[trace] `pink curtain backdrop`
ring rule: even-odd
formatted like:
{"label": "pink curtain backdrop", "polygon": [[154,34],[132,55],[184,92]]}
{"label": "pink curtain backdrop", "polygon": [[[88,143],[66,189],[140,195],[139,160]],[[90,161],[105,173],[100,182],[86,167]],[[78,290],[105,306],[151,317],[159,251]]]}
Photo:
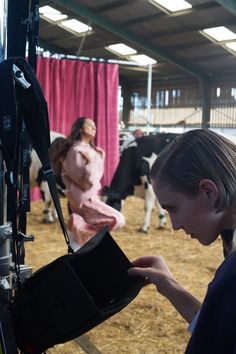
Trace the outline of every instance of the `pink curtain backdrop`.
{"label": "pink curtain backdrop", "polygon": [[[109,185],[113,176],[119,160],[118,119],[118,65],[102,63],[63,59],[46,58],[38,56],[37,61],[37,77],[45,96],[48,106],[50,129],[68,135],[73,123],[79,116],[84,116],[91,117],[95,121],[97,128],[96,144],[104,149],[106,153],[105,170],[102,185]],[[31,201],[39,197],[38,191],[34,189],[31,194]]]}

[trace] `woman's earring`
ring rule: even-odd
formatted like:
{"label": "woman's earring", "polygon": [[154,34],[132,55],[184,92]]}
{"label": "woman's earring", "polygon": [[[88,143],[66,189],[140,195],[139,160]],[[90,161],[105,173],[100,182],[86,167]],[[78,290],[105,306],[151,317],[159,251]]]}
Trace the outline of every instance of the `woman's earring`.
{"label": "woman's earring", "polygon": [[212,200],[211,205],[214,209],[215,207],[214,202]]}

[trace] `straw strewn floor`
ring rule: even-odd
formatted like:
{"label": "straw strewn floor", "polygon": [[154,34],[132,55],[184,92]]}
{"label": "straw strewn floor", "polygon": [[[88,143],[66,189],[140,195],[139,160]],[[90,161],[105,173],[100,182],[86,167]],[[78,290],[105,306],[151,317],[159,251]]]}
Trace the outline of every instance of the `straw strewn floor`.
{"label": "straw strewn floor", "polygon": [[[86,335],[100,351],[103,354],[175,354],[184,352],[189,335],[186,329],[186,324],[167,301],[158,294],[152,285],[143,289],[134,301],[118,314],[112,317],[89,332]],[[134,197],[128,197],[122,210],[127,220],[124,228],[117,232],[112,232],[112,235],[128,257],[131,260],[143,255],[156,254],[162,254],[176,277],[188,289],[200,299],[204,296],[207,284],[214,275],[215,270],[223,259],[220,240],[210,247],[203,247],[197,241],[192,240],[181,231],[173,232],[169,223],[165,230],[157,230],[158,221],[157,210],[153,211],[151,228],[148,235],[141,234],[137,231],[142,222],[144,213],[142,200]],[[43,217],[42,212],[42,201],[32,202],[32,210],[28,218],[28,233],[35,234],[35,241],[26,245],[26,264],[33,266],[35,270],[67,252],[62,232],[58,223],[47,225],[41,223]],[[85,353],[74,340],[47,350],[49,354],[80,354]],[[67,213],[65,200],[61,200],[66,219]]]}

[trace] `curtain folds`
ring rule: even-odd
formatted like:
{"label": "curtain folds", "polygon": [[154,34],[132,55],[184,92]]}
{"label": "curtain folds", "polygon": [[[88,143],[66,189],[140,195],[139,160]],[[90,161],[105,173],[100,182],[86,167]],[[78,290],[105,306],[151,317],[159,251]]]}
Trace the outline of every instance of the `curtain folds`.
{"label": "curtain folds", "polygon": [[105,170],[104,176],[102,181],[103,185],[109,185],[118,163],[119,159],[118,120],[118,64],[112,64],[63,59],[47,58],[39,56],[37,59],[37,78],[40,83],[46,99],[48,106],[50,129],[68,135],[74,121],[80,116],[84,116],[91,117],[95,122],[97,126],[96,144],[104,149],[106,153]]}

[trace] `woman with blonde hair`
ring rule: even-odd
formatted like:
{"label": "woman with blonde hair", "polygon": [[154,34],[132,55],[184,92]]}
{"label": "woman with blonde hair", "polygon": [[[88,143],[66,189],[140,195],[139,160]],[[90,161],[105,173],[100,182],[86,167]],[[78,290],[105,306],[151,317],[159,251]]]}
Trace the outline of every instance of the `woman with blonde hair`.
{"label": "woman with blonde hair", "polygon": [[155,193],[162,207],[168,211],[174,230],[183,229],[188,236],[199,241],[202,245],[207,246],[216,241],[220,235],[222,239],[225,259],[216,272],[212,281],[209,285],[205,298],[202,304],[175,279],[161,255],[141,257],[133,262],[133,267],[128,270],[129,274],[142,276],[146,278],[146,285],[154,284],[158,292],[167,298],[181,315],[189,324],[189,329],[192,334],[185,353],[190,354],[236,354],[236,246],[235,242],[236,230],[236,145],[213,131],[202,129],[195,129],[181,135],[171,142],[167,146],[158,156],[151,170],[151,179]]}

